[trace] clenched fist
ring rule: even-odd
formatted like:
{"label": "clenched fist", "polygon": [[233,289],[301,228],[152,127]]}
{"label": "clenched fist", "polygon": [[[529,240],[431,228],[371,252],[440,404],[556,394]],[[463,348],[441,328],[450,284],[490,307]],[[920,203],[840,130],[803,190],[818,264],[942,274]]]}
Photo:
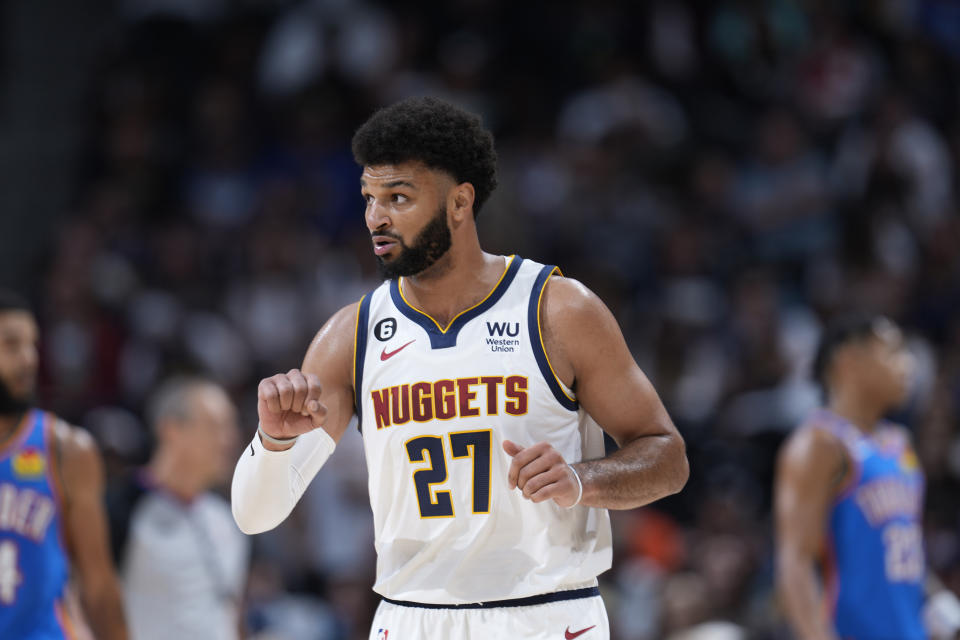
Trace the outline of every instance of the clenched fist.
{"label": "clenched fist", "polygon": [[318,377],[313,374],[305,374],[298,369],[292,369],[285,374],[278,374],[262,380],[258,387],[258,413],[261,427],[265,433],[276,438],[292,438],[308,432],[322,425],[327,412],[326,407],[320,402],[321,388]]}
{"label": "clenched fist", "polygon": [[581,494],[580,483],[573,470],[554,447],[547,443],[543,442],[524,448],[506,439],[503,443],[504,450],[513,458],[508,473],[508,487],[521,489],[523,496],[536,504],[552,498],[558,506],[568,508],[577,503]]}

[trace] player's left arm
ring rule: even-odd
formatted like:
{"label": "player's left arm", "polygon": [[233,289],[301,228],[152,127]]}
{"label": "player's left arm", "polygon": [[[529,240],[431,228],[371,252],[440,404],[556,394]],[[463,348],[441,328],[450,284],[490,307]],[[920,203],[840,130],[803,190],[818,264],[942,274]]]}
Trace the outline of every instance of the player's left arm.
{"label": "player's left arm", "polygon": [[71,570],[75,575],[82,607],[90,626],[99,640],[125,640],[128,636],[123,610],[121,592],[110,554],[106,513],[103,499],[104,487],[104,470],[99,452],[91,436],[84,431],[61,423],[57,425],[55,436],[58,442],[60,472],[62,477],[64,509],[63,524],[70,556]]}
{"label": "player's left arm", "polygon": [[593,292],[575,280],[554,276],[547,283],[541,303],[541,329],[548,358],[559,380],[575,390],[578,402],[620,446],[617,451],[601,459],[567,462],[548,443],[538,443],[524,448],[507,440],[503,447],[513,458],[508,478],[511,487],[519,487],[525,496],[535,502],[553,499],[561,506],[571,506],[580,492],[573,470],[582,482],[581,505],[623,510],[638,507],[682,490],[689,474],[684,442],[651,384],[635,361],[611,312]]}

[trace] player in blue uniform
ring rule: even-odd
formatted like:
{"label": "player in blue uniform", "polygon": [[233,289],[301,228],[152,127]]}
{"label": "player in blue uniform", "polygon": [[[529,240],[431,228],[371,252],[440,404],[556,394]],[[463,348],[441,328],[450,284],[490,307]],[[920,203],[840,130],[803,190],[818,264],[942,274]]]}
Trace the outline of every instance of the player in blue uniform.
{"label": "player in blue uniform", "polygon": [[71,427],[53,415],[32,407],[36,376],[38,330],[34,317],[25,303],[9,292],[0,291],[0,638],[22,640],[63,640],[75,638],[86,623],[70,613],[70,583],[75,583],[86,620],[99,640],[121,640],[127,638],[120,593],[110,557],[102,496],[104,475],[100,458],[92,439],[83,431]]}
{"label": "player in blue uniform", "polygon": [[[904,348],[901,331],[886,318],[865,316],[845,320],[828,328],[817,355],[814,371],[826,390],[828,406],[815,412],[787,441],[778,459],[775,492],[777,552],[777,585],[788,620],[800,639],[919,640],[927,638],[923,617],[926,575],[921,526],[924,482],[907,430],[882,418],[904,401],[908,387],[909,358]],[[820,581],[815,568],[820,564]]]}

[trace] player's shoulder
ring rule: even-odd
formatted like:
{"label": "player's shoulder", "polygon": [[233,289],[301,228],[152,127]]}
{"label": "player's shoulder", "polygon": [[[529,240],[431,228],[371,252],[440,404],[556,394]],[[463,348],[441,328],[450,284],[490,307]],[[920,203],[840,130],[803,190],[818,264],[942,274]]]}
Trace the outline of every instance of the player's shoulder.
{"label": "player's shoulder", "polygon": [[545,287],[545,291],[561,300],[574,304],[577,303],[583,303],[597,297],[588,287],[577,279],[565,276],[556,271],[547,281]]}
{"label": "player's shoulder", "polygon": [[818,468],[842,466],[845,449],[842,439],[824,424],[814,418],[806,421],[794,430],[786,439],[781,450],[780,459],[780,465],[795,465],[802,468]]}
{"label": "player's shoulder", "polygon": [[619,326],[612,313],[595,293],[576,279],[555,275],[546,283],[540,303],[539,316],[541,334],[548,357],[556,375],[567,384],[572,384],[578,374],[587,371],[599,362],[626,362],[622,358],[628,351]]}
{"label": "player's shoulder", "polygon": [[94,438],[86,429],[73,425],[54,415],[51,430],[52,442],[65,474],[69,474],[73,471],[83,472],[87,469],[97,469],[100,464],[100,455],[99,448]]}
{"label": "player's shoulder", "polygon": [[317,332],[309,347],[302,367],[304,371],[325,371],[329,373],[331,369],[346,382],[350,380],[350,366],[353,361],[358,322],[360,300],[344,306],[332,315]]}
{"label": "player's shoulder", "polygon": [[97,452],[98,448],[96,442],[90,433],[81,427],[72,424],[54,415],[52,423],[52,435],[56,443],[61,449],[72,453]]}
{"label": "player's shoulder", "polygon": [[546,315],[562,318],[567,317],[581,321],[591,316],[606,311],[606,307],[600,298],[588,287],[576,279],[554,274],[546,283],[543,294],[542,309]]}
{"label": "player's shoulder", "polygon": [[838,435],[821,423],[816,421],[807,421],[802,423],[787,437],[786,445],[805,450],[810,449],[817,450],[827,447],[831,447],[842,446],[842,441]]}
{"label": "player's shoulder", "polygon": [[344,339],[348,337],[352,341],[357,325],[359,311],[362,299],[348,304],[342,307],[338,310],[325,322],[316,335],[315,340],[328,339],[332,338],[339,339]]}
{"label": "player's shoulder", "polygon": [[622,340],[619,326],[611,311],[595,292],[576,279],[555,275],[546,284],[540,306],[540,320],[546,337],[557,339],[564,343],[594,344],[598,340],[604,341],[615,337],[617,341]]}

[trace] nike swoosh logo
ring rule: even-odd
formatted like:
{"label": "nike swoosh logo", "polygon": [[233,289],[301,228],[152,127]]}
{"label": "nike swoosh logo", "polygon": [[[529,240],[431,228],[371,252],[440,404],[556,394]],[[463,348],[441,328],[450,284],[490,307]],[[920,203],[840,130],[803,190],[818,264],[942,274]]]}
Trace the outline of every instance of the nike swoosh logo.
{"label": "nike swoosh logo", "polygon": [[412,340],[407,343],[403,345],[391,352],[387,352],[385,346],[380,356],[381,361],[385,361],[392,357],[398,353],[406,347],[416,341]]}
{"label": "nike swoosh logo", "polygon": [[565,640],[572,640],[592,629],[597,625],[593,625],[591,626],[575,632],[571,632],[568,626],[565,632]]}
{"label": "nike swoosh logo", "polygon": [[255,453],[254,448],[252,443],[251,442],[250,449],[250,455],[253,456],[254,456]]}

